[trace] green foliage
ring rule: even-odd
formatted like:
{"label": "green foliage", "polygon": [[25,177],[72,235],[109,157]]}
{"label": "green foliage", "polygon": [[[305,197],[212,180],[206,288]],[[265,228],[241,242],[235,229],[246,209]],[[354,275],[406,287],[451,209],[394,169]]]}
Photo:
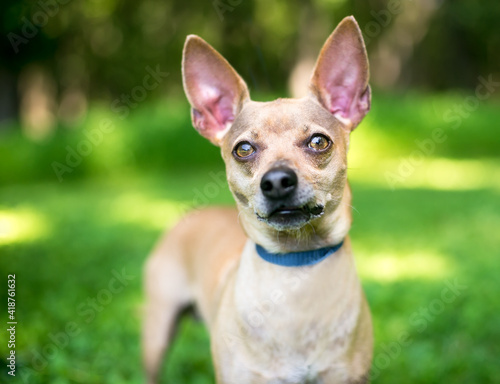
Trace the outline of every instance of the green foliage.
{"label": "green foliage", "polygon": [[[81,177],[100,176],[122,173],[135,169],[142,169],[160,171],[177,169],[179,163],[184,164],[184,168],[198,168],[199,164],[212,165],[221,165],[219,151],[215,146],[207,145],[204,139],[192,128],[187,103],[173,100],[163,101],[152,104],[145,105],[135,113],[131,113],[126,119],[122,119],[102,105],[92,110],[86,120],[77,129],[60,129],[55,131],[54,135],[42,142],[33,142],[25,139],[20,131],[13,128],[1,132],[5,140],[0,140],[0,150],[4,162],[10,166],[0,169],[0,183],[47,181],[58,181],[57,172],[53,169],[62,165],[69,166],[70,170],[60,172],[62,181],[73,180]],[[110,121],[110,133],[101,129],[102,123]]]}
{"label": "green foliage", "polygon": [[[3,134],[0,151],[4,165],[0,170],[0,271],[16,274],[18,328],[16,351],[19,376],[11,383],[142,383],[139,339],[142,304],[142,269],[146,256],[165,227],[170,227],[186,211],[202,204],[232,204],[230,191],[219,186],[214,197],[201,200],[198,193],[214,181],[213,173],[224,170],[217,150],[190,128],[187,105],[161,102],[147,104],[122,121],[102,107],[96,107],[79,130],[59,132],[44,144],[32,144],[13,130]],[[352,135],[350,162],[354,223],[351,233],[358,268],[372,310],[376,339],[373,383],[400,383],[403,377],[408,382],[492,383],[499,375],[500,305],[495,295],[500,288],[497,273],[500,225],[498,136],[495,123],[500,117],[496,100],[482,104],[455,129],[443,120],[443,114],[467,96],[462,94],[425,96],[411,93],[403,96],[375,95],[372,113]],[[183,320],[163,372],[164,382],[201,384],[213,382],[208,336],[202,324],[189,317]],[[64,161],[66,145],[75,146],[106,117],[112,119],[117,127],[59,183],[49,164],[54,161]],[[385,177],[386,172],[398,173],[398,168],[417,147],[414,140],[427,140],[438,127],[449,136],[392,190]],[[455,282],[466,287],[445,302],[442,291]],[[116,293],[106,293],[117,273],[128,275]],[[6,303],[6,289],[0,290],[0,300]],[[0,353],[4,360],[7,350],[2,341]],[[97,300],[99,306],[94,308],[89,300]],[[6,375],[5,360],[1,374]]]}

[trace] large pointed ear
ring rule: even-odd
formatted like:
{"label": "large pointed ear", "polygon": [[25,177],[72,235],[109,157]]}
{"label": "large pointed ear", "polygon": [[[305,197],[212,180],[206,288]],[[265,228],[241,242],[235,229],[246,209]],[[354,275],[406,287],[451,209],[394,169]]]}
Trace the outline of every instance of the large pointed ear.
{"label": "large pointed ear", "polygon": [[325,43],[319,55],[310,83],[310,88],[314,95],[324,107],[343,123],[346,128],[352,130],[359,124],[370,108],[371,100],[371,92],[368,84],[369,76],[369,67],[367,55],[360,28],[354,18],[350,16],[343,19]]}
{"label": "large pointed ear", "polygon": [[220,145],[222,138],[230,128],[236,116],[242,108],[243,103],[250,98],[246,84],[233,68],[220,54],[201,38],[195,35],[189,35],[186,40],[183,53],[182,68],[184,90],[192,108],[191,115],[193,124],[199,133],[216,145]]}

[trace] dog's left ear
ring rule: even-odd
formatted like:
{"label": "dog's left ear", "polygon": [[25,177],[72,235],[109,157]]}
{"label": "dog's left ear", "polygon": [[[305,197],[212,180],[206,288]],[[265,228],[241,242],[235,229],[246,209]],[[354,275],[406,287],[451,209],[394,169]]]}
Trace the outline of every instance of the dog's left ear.
{"label": "dog's left ear", "polygon": [[360,28],[354,18],[350,16],[343,19],[327,40],[320,53],[310,83],[310,88],[314,95],[324,107],[334,115],[347,129],[352,130],[359,124],[370,108],[371,100],[371,92],[368,84],[369,76],[369,65],[367,55]]}
{"label": "dog's left ear", "polygon": [[220,145],[222,138],[230,128],[236,116],[241,109],[245,101],[249,100],[248,88],[243,80],[227,61],[213,48],[201,38],[195,35],[191,35],[187,37],[183,52],[182,69],[184,90],[192,108],[191,115],[193,124],[199,133],[216,145]]}

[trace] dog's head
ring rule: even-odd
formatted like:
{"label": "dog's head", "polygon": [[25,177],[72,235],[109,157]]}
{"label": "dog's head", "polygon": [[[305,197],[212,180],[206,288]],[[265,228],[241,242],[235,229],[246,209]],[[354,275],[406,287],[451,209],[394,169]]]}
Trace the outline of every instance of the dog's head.
{"label": "dog's head", "polygon": [[[310,83],[310,95],[301,99],[280,99],[269,102],[251,102],[246,84],[226,60],[201,38],[192,35],[187,38],[183,58],[183,78],[185,91],[192,108],[192,124],[202,135],[220,147],[226,166],[229,185],[239,207],[243,224],[249,236],[261,244],[268,243],[262,234],[271,240],[275,231],[291,231],[308,227],[317,235],[330,230],[331,225],[342,216],[335,214],[348,191],[346,187],[347,152],[350,132],[358,125],[370,107],[370,97],[368,61],[360,29],[352,16],[343,20],[327,40],[320,53]],[[268,250],[274,247],[268,244]]]}

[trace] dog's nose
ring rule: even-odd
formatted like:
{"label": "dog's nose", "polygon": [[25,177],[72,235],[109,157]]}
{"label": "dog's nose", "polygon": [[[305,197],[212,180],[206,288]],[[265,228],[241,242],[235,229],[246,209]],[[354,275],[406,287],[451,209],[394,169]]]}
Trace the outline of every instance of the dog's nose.
{"label": "dog's nose", "polygon": [[282,199],[292,194],[295,190],[297,186],[297,175],[293,170],[287,167],[278,167],[272,169],[265,173],[261,180],[260,186],[262,191],[265,196],[271,199]]}

